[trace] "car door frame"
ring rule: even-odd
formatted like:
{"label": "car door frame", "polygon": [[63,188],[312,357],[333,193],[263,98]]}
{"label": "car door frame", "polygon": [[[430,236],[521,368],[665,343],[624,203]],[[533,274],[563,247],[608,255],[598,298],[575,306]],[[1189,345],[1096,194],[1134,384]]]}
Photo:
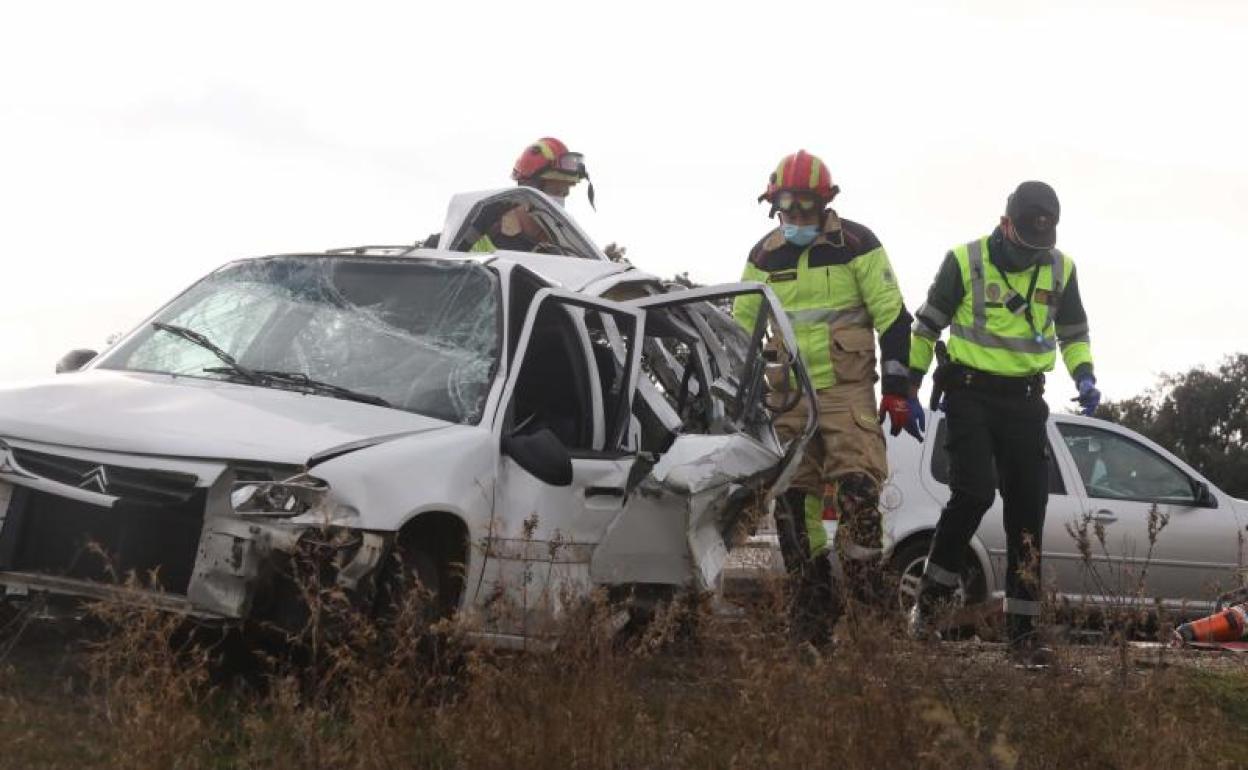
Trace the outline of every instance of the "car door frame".
{"label": "car door frame", "polygon": [[[737,282],[664,293],[626,301],[625,304],[648,311],[679,305],[733,298],[746,294],[758,293],[768,306],[775,325],[773,333],[779,334],[786,348],[794,353],[791,363],[801,394],[812,404],[816,402],[815,391],[804,362],[800,356],[795,333],[779,300],[769,287],[759,282]],[[808,409],[803,433],[785,448],[783,462],[767,490],[763,505],[770,505],[774,499],[784,492],[799,467],[804,447],[817,430],[818,418],[815,409]],[[752,380],[747,391],[737,396],[743,403],[753,397],[760,397],[764,386],[763,367],[754,365],[762,359],[760,353],[769,315],[761,312],[757,315],[753,330],[747,330],[751,341],[744,355]],[[709,351],[719,345],[718,340],[705,340]]]}
{"label": "car door frame", "polygon": [[[484,558],[473,602],[484,610],[484,634],[501,644],[521,644],[530,637],[544,635],[561,613],[563,600],[577,598],[590,590],[589,563],[596,541],[594,530],[604,530],[624,505],[624,483],[635,458],[623,445],[640,368],[641,339],[644,334],[645,313],[620,303],[547,287],[533,294],[491,421],[491,440],[495,450],[495,472],[489,525],[483,536]],[[606,424],[606,404],[594,400],[595,420],[602,422],[602,449],[589,450],[569,449],[574,479],[567,487],[553,487],[530,474],[500,451],[504,433],[511,428],[511,409],[539,314],[550,301],[569,307],[600,311],[633,319],[632,340],[624,339],[624,373],[614,427]],[[553,518],[542,521],[536,508],[531,515],[521,512],[509,492],[521,488],[523,501],[550,499],[557,503],[543,509]],[[586,362],[591,388],[603,390],[591,353],[578,347]],[[592,521],[583,527],[577,520],[583,517]],[[578,338],[583,334],[583,323],[578,326]]]}
{"label": "car door frame", "polygon": [[[767,424],[771,446],[738,425],[706,433],[677,433],[663,452],[629,481],[643,490],[633,495],[596,552],[591,570],[595,580],[607,584],[636,583],[685,586],[703,591],[715,588],[727,559],[729,542],[740,521],[730,515],[745,510],[746,502],[761,491],[761,508],[769,511],[775,498],[784,491],[800,461],[804,446],[817,427],[817,414],[808,409],[805,430],[786,446],[779,443],[771,418]],[[758,294],[771,312],[759,313],[740,358],[744,364],[734,397],[741,406],[762,397],[765,369],[762,346],[770,315],[786,347],[795,353],[786,365],[794,371],[803,395],[813,402],[815,391],[799,355],[794,332],[775,295],[762,283],[745,282],[656,294],[625,302],[650,313],[671,307]],[[701,343],[699,367],[706,372],[711,359],[718,357],[716,367],[722,376],[730,355],[712,329],[693,312],[688,316]],[[724,323],[737,323],[725,314]]]}
{"label": "car door frame", "polygon": [[483,233],[468,232],[468,223],[474,220],[486,206],[504,202],[527,205],[555,221],[569,232],[561,233],[570,240],[569,247],[585,253],[562,254],[572,259],[594,259],[610,261],[565,209],[544,193],[534,188],[519,186],[497,190],[462,193],[452,196],[439,240],[439,249],[467,252]]}

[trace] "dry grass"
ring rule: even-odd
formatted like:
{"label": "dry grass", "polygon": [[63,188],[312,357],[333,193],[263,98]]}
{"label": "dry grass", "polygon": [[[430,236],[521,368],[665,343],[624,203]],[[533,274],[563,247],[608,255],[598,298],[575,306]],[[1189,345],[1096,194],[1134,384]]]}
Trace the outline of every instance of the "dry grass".
{"label": "dry grass", "polygon": [[454,622],[430,634],[420,597],[408,597],[392,623],[379,625],[358,614],[337,591],[318,588],[308,593],[314,612],[306,630],[275,654],[260,654],[243,663],[233,641],[140,607],[100,606],[93,612],[101,631],[66,668],[34,671],[35,663],[57,666],[55,655],[36,656],[27,643],[0,674],[0,764],[6,767],[247,768],[857,768],[1241,767],[1248,763],[1248,676],[1241,671],[1201,674],[1161,656],[1125,672],[1116,650],[1060,649],[1063,665],[1041,673],[1015,670],[996,649],[983,645],[916,644],[900,639],[898,620],[865,616],[841,624],[836,649],[816,658],[792,647],[787,638],[786,619],[773,590],[737,618],[711,614],[706,602],[688,602],[659,613],[653,624],[623,641],[612,633],[612,608],[598,599],[568,621],[556,653],[514,655],[465,648]]}

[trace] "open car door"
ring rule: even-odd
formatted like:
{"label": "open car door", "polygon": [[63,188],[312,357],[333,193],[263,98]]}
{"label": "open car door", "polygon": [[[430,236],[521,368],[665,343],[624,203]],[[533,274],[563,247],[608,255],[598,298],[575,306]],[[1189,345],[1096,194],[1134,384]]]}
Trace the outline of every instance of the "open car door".
{"label": "open car door", "polygon": [[583,597],[590,589],[590,554],[625,505],[627,481],[635,460],[631,410],[640,364],[644,311],[622,304],[548,288],[537,291],[525,316],[492,429],[500,447],[494,499],[495,517],[485,541],[486,550],[479,599],[485,603],[484,627],[500,641],[544,635],[561,614],[565,599]]}
{"label": "open car door", "polygon": [[[735,536],[755,523],[747,513],[765,513],[797,469],[805,443],[816,429],[816,415],[810,414],[802,434],[785,444],[780,441],[773,426],[774,415],[795,407],[800,397],[814,398],[813,386],[798,356],[795,335],[775,295],[762,284],[740,283],[654,295],[624,303],[645,311],[642,370],[632,414],[639,424],[638,457],[630,474],[627,501],[594,554],[590,572],[595,582],[681,585],[703,590],[714,587]],[[735,298],[753,294],[759,297],[758,321],[751,330],[741,327],[726,310]]]}

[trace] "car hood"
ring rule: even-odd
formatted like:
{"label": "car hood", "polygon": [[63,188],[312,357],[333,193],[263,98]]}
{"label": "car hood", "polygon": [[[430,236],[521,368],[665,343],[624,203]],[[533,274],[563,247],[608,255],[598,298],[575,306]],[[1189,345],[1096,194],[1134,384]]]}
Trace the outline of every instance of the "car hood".
{"label": "car hood", "polygon": [[446,427],[452,423],[404,411],[323,396],[204,379],[101,370],[90,370],[30,383],[0,387],[0,438],[21,439],[48,444],[131,453],[181,457],[245,460],[301,465],[314,455],[326,455],[341,447],[360,448],[393,438]]}

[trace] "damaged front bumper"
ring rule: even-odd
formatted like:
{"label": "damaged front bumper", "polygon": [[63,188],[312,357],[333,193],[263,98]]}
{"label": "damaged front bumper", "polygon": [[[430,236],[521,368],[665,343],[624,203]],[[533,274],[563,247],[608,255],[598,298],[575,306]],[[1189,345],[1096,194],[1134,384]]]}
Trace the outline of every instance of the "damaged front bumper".
{"label": "damaged front bumper", "polygon": [[322,528],[318,526],[266,523],[218,516],[206,524],[186,596],[143,585],[139,579],[112,583],[32,572],[0,571],[0,585],[4,598],[21,600],[42,594],[143,606],[206,620],[231,621],[251,620],[279,621],[299,615],[301,608],[292,605],[300,598],[299,574],[295,564],[300,558],[332,565],[333,584],[350,594],[365,593],[394,540],[390,534]]}
{"label": "damaged front bumper", "polygon": [[[242,481],[236,469],[224,463],[149,461],[159,470],[134,468],[97,455],[89,458],[14,449],[3,443],[0,461],[0,598],[20,600],[46,595],[147,606],[201,619],[226,621],[298,619],[306,587],[296,582],[311,573],[321,584],[338,588],[349,594],[371,595],[372,579],[392,545],[393,534],[360,530],[358,512],[336,500],[326,483],[304,476],[259,481],[253,468]],[[84,462],[94,463],[86,477],[91,489],[72,485]],[[149,498],[137,501],[138,488]],[[299,567],[315,564],[315,573]]]}
{"label": "damaged front bumper", "polygon": [[393,539],[389,534],[350,530],[319,525],[264,522],[228,517],[216,517],[206,523],[187,597],[193,610],[231,619],[260,619],[285,614],[281,602],[289,599],[288,590],[299,586],[282,584],[298,580],[292,561],[301,558],[333,565],[333,578],[338,588],[352,593],[360,591],[382,563]]}

